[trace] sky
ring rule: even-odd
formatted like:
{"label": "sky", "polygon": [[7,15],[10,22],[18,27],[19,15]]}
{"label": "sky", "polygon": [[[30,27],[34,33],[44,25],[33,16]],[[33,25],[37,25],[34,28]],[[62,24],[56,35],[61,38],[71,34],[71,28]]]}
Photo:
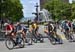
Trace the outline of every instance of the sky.
{"label": "sky", "polygon": [[69,0],[70,3],[72,3],[72,0]]}
{"label": "sky", "polygon": [[31,17],[36,16],[31,13],[35,12],[35,6],[37,2],[39,6],[39,0],[20,0],[23,6],[23,13],[24,17]]}
{"label": "sky", "polygon": [[[35,7],[34,7],[36,4],[37,2],[39,4],[40,3],[39,0],[20,0],[23,6],[23,13],[24,17],[31,17],[36,16],[31,13],[35,12]],[[69,0],[70,3],[72,3],[72,0]]]}

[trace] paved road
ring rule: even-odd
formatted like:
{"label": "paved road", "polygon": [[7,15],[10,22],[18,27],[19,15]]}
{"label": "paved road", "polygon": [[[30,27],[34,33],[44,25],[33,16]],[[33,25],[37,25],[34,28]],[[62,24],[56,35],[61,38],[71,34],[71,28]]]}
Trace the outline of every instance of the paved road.
{"label": "paved road", "polygon": [[12,50],[8,50],[5,46],[5,45],[4,41],[0,41],[0,52],[75,52],[75,42],[68,42],[67,40],[63,40],[64,42],[64,44],[60,45],[51,45],[51,44],[48,39],[45,38],[45,42],[43,43],[38,43],[40,42],[36,43],[33,43],[33,45],[29,45],[25,44],[26,45],[25,48],[15,48]]}
{"label": "paved road", "polygon": [[[75,52],[75,42],[68,42],[64,37],[62,32],[59,31],[61,30],[57,30],[57,32],[62,38],[64,42],[64,44],[60,45],[51,45],[51,44],[47,38],[44,39],[44,43],[38,43],[40,42],[36,43],[33,43],[33,45],[29,45],[25,44],[25,48],[15,48],[12,50],[8,50],[5,45],[5,42],[4,41],[0,41],[0,52]],[[43,31],[43,27],[42,26],[40,30],[39,31],[39,32],[44,34]]]}

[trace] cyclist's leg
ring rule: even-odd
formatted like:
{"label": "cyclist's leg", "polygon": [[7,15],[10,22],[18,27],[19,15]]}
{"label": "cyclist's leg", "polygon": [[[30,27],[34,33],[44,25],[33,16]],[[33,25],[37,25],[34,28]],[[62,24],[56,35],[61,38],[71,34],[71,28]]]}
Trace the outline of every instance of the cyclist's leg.
{"label": "cyclist's leg", "polygon": [[48,32],[47,34],[49,41],[50,39],[50,32]]}
{"label": "cyclist's leg", "polygon": [[22,31],[22,37],[25,38],[26,36],[26,32]]}
{"label": "cyclist's leg", "polygon": [[68,39],[68,30],[66,28],[64,34],[66,39]]}
{"label": "cyclist's leg", "polygon": [[32,34],[35,39],[36,37],[37,39],[36,35],[36,32],[34,28],[32,31]]}
{"label": "cyclist's leg", "polygon": [[48,33],[48,38],[49,40],[54,38],[53,35],[53,33],[51,32]]}
{"label": "cyclist's leg", "polygon": [[38,33],[38,29],[36,29],[35,32],[36,34],[35,35],[37,39],[40,39],[40,34]]}
{"label": "cyclist's leg", "polygon": [[19,44],[20,42],[20,37],[21,39],[20,33],[16,33],[16,44]]}
{"label": "cyclist's leg", "polygon": [[73,28],[73,32],[75,33],[75,28]]}

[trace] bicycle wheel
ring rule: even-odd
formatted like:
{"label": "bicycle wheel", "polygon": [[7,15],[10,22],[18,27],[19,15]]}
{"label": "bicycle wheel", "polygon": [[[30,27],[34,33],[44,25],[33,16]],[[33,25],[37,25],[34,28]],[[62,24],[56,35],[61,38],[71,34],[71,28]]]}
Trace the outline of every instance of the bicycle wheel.
{"label": "bicycle wheel", "polygon": [[38,36],[40,43],[43,43],[44,42],[44,38],[43,38],[42,34],[39,34],[39,38]]}
{"label": "bicycle wheel", "polygon": [[55,45],[56,44],[55,39],[51,38],[50,37],[50,41],[52,45]]}
{"label": "bicycle wheel", "polygon": [[21,43],[20,44],[21,46],[19,47],[24,48],[25,44],[24,40],[25,39],[21,38]]}
{"label": "bicycle wheel", "polygon": [[53,33],[51,32],[52,33],[48,34],[48,38],[51,44],[54,45],[56,44],[56,41],[55,41]]}
{"label": "bicycle wheel", "polygon": [[37,43],[37,39],[34,37],[33,36],[32,41],[35,43]]}
{"label": "bicycle wheel", "polygon": [[26,41],[28,44],[32,44],[32,40],[33,36],[32,38],[32,33],[28,31],[26,35]]}
{"label": "bicycle wheel", "polygon": [[69,34],[70,33],[66,32],[65,37],[68,41],[69,39]]}
{"label": "bicycle wheel", "polygon": [[69,36],[69,41],[72,42],[74,41],[74,35],[70,33]]}
{"label": "bicycle wheel", "polygon": [[43,43],[44,41],[44,39],[42,37],[40,40],[40,43]]}
{"label": "bicycle wheel", "polygon": [[63,44],[63,40],[61,38],[58,34],[54,34],[56,35],[56,42],[58,42],[58,44]]}
{"label": "bicycle wheel", "polygon": [[10,50],[14,48],[14,44],[12,40],[10,39],[6,39],[5,42],[6,47]]}

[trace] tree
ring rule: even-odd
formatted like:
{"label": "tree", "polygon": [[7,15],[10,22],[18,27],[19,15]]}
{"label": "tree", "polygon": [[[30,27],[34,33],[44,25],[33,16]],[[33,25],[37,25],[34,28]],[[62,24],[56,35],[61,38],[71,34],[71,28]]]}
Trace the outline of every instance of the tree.
{"label": "tree", "polygon": [[[49,11],[51,14],[52,12],[52,14],[53,19],[57,20],[55,19],[61,20],[59,19],[64,19],[63,16],[66,16],[67,19],[71,19],[72,12],[71,14],[72,10],[71,9],[72,5],[69,3],[62,2],[61,0],[48,0],[48,2],[47,2],[42,6]],[[74,4],[73,7],[75,6]],[[73,16],[74,16],[74,15],[73,14]]]}
{"label": "tree", "polygon": [[14,21],[18,21],[23,17],[23,13],[22,8],[23,8],[20,2],[20,0],[4,0],[4,2],[0,2],[1,12],[0,13],[0,17],[3,18],[10,19],[8,20]]}
{"label": "tree", "polygon": [[72,2],[71,13],[72,13],[71,18],[74,19],[75,19],[75,1],[73,4]]}

